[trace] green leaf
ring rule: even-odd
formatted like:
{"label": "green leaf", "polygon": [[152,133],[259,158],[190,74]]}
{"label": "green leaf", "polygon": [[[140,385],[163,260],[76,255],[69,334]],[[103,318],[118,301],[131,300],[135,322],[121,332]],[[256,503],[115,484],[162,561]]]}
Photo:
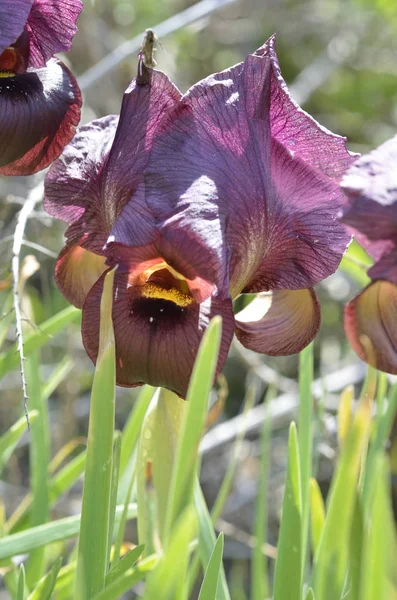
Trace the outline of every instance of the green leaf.
{"label": "green leaf", "polygon": [[117,430],[114,437],[113,452],[112,463],[111,486],[110,504],[109,513],[108,543],[108,549],[107,564],[110,565],[111,548],[114,535],[115,513],[117,502],[117,492],[119,477],[121,442],[121,433]]}
{"label": "green leaf", "polygon": [[197,526],[197,518],[193,506],[188,506],[175,523],[169,537],[169,543],[155,570],[151,572],[146,581],[146,587],[144,596],[144,600],[182,600],[185,595],[184,593],[189,556],[189,545],[196,532]]}
{"label": "green leaf", "polygon": [[106,586],[107,586],[117,579],[135,564],[138,559],[141,555],[144,549],[143,545],[137,546],[122,557],[109,571],[106,577]]}
{"label": "green leaf", "polygon": [[313,592],[312,588],[309,588],[307,593],[306,596],[305,600],[315,600],[314,592]]}
{"label": "green leaf", "polygon": [[266,413],[261,433],[260,456],[260,471],[258,485],[258,490],[255,509],[254,530],[255,546],[252,553],[251,570],[251,596],[252,600],[262,600],[270,596],[267,572],[267,559],[263,553],[263,546],[266,542],[268,522],[268,485],[270,464],[271,422],[271,413],[268,409],[271,398],[275,392],[275,388],[269,388],[265,400]]}
{"label": "green leaf", "polygon": [[360,600],[360,587],[364,533],[364,524],[363,511],[360,497],[357,495],[352,521],[350,537],[349,556],[349,575],[347,583],[348,585],[348,594],[346,600]]}
{"label": "green leaf", "polygon": [[275,572],[274,591],[274,600],[299,600],[301,596],[302,574],[302,509],[301,482],[299,458],[299,448],[295,423],[291,423],[289,435],[288,452],[288,461],[285,490],[284,494]]}
{"label": "green leaf", "polygon": [[185,401],[167,390],[160,390],[153,397],[143,423],[140,437],[137,464],[138,521],[139,541],[145,544],[145,554],[152,554],[156,549],[156,539],[164,543],[167,510],[170,493],[170,488],[176,456],[176,450],[182,422],[187,408]]}
{"label": "green leaf", "polygon": [[122,436],[122,442],[120,460],[120,478],[124,473],[127,465],[138,440],[144,418],[154,393],[157,390],[151,386],[145,385],[139,395],[136,401],[129,417],[123,429]]}
{"label": "green leaf", "polygon": [[349,554],[349,546],[354,509],[356,505],[358,480],[363,453],[366,449],[371,420],[372,404],[366,396],[359,404],[335,472],[331,487],[325,524],[318,551],[315,557],[313,578],[315,595],[317,600],[333,600],[341,598],[347,573]]}
{"label": "green leaf", "polygon": [[167,510],[166,526],[164,530],[165,544],[174,522],[192,500],[193,490],[199,463],[198,447],[203,433],[208,406],[208,398],[212,387],[218,356],[221,334],[221,317],[214,317],[210,323],[202,338],[189,386],[187,397],[187,408],[178,441],[174,467],[170,488]]}
{"label": "green leaf", "polygon": [[[27,425],[25,414],[5,433],[0,438],[0,476],[5,465],[9,459],[23,434],[26,431]],[[37,410],[29,411],[29,418],[31,425],[35,422],[39,414]]]}
{"label": "green leaf", "polygon": [[40,581],[32,593],[28,596],[28,600],[50,600],[54,589],[59,570],[60,570],[62,562],[61,556],[55,563],[51,569]]}
{"label": "green leaf", "polygon": [[[194,491],[195,506],[199,521],[199,546],[198,548],[204,570],[206,569],[210,559],[212,551],[216,542],[215,534],[211,518],[203,495],[199,483],[198,479],[197,479]],[[230,596],[222,563],[220,573],[218,589],[218,596],[217,600],[230,600]]]}
{"label": "green leaf", "polygon": [[[75,515],[34,527],[0,538],[0,560],[2,559],[29,552],[34,549],[55,542],[74,537],[79,533],[81,517],[81,515]],[[129,505],[128,518],[133,520],[137,515],[137,505],[134,503]],[[125,506],[121,505],[116,508],[116,515],[115,520],[117,524],[120,520],[124,507]]]}
{"label": "green leaf", "polygon": [[157,555],[152,555],[139,562],[137,566],[132,569],[130,569],[124,573],[117,579],[111,583],[100,593],[94,596],[93,600],[118,600],[135,585],[149,574],[157,565],[159,560]]}
{"label": "green leaf", "polygon": [[66,356],[54,369],[49,378],[45,383],[42,388],[42,398],[46,400],[48,399],[64,379],[69,375],[73,368],[74,364],[72,360]]}
{"label": "green leaf", "polygon": [[374,487],[374,496],[363,546],[362,557],[361,580],[359,600],[390,600],[388,576],[389,576],[389,557],[395,555],[392,551],[392,534],[395,526],[389,504],[390,492],[388,483],[389,476],[384,457],[380,456],[377,460],[372,483]]}
{"label": "green leaf", "polygon": [[113,283],[115,270],[111,270],[105,277],[100,309],[100,322],[99,349],[92,389],[85,474],[82,505],[81,526],[79,541],[76,580],[77,584],[76,599],[86,595],[90,597],[104,589],[108,563],[108,546],[110,519],[113,449],[115,401],[115,347],[112,317]]}
{"label": "green leaf", "polygon": [[25,588],[26,583],[25,582],[25,571],[24,566],[25,565],[21,564],[19,572],[18,583],[17,596],[17,600],[24,600],[26,599]]}
{"label": "green leaf", "polygon": [[307,552],[310,506],[310,480],[312,473],[312,439],[313,435],[312,431],[313,413],[312,385],[313,379],[313,342],[299,354],[299,391],[298,424],[299,456],[301,484],[302,504],[302,527],[301,531],[302,549],[302,574],[304,577],[308,553]]}
{"label": "green leaf", "polygon": [[220,533],[217,540],[206,569],[198,600],[216,600],[219,576],[222,562],[223,548],[224,542],[223,533]]}
{"label": "green leaf", "polygon": [[[26,357],[46,344],[50,341],[51,337],[60,332],[72,322],[78,322],[81,318],[81,311],[72,306],[70,306],[52,317],[43,323],[33,332],[25,336],[24,343],[24,353]],[[0,354],[0,379],[6,374],[19,366],[19,355],[16,342],[7,351]]]}
{"label": "green leaf", "polygon": [[[33,351],[26,360],[25,369],[30,408],[38,412],[38,417],[32,425],[30,435],[31,439],[29,456],[30,470],[30,486],[32,494],[32,500],[29,518],[30,526],[34,527],[47,522],[50,514],[49,495],[49,474],[48,467],[50,460],[50,438],[48,408],[47,401],[41,396],[41,383],[39,374],[40,366],[40,355],[39,351]],[[28,560],[26,570],[26,579],[28,588],[33,589],[37,582],[44,574],[46,566],[45,561],[45,548],[39,548],[31,552]]]}
{"label": "green leaf", "polygon": [[313,556],[316,553],[319,546],[324,527],[325,519],[325,510],[323,498],[317,481],[313,478],[310,479],[310,505],[311,527],[312,544]]}

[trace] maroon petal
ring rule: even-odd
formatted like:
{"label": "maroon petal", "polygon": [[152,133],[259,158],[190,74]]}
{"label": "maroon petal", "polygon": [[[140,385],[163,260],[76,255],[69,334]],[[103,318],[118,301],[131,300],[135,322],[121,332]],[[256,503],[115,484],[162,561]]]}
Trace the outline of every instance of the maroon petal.
{"label": "maroon petal", "polygon": [[0,4],[0,55],[9,46],[14,43],[23,31],[27,19],[32,6],[33,0],[2,0]]}
{"label": "maroon petal", "polygon": [[[345,306],[344,321],[345,333],[353,349],[361,359],[379,369],[397,375],[397,286],[387,281],[374,281]],[[370,339],[374,352],[374,356],[368,356],[360,336],[366,336]]]}
{"label": "maroon petal", "polygon": [[53,216],[67,222],[70,226],[67,232],[68,239],[79,240],[84,237],[84,245],[94,251],[100,253],[107,239],[109,226],[106,221],[106,214],[102,206],[101,175],[112,145],[118,123],[118,117],[114,115],[95,120],[80,128],[71,142],[65,149],[61,158],[54,162],[46,176],[44,205],[46,210]]}
{"label": "maroon petal", "polygon": [[46,68],[7,78],[0,78],[0,127],[1,131],[0,146],[0,175],[28,175],[45,168],[60,155],[64,147],[72,138],[80,118],[81,96],[75,78],[62,62],[51,61]]}
{"label": "maroon petal", "polygon": [[40,68],[45,66],[47,62],[55,53],[69,51],[72,45],[72,39],[77,31],[76,21],[83,7],[82,0],[34,0],[33,5],[27,20],[26,27],[29,37],[30,54],[29,59],[29,67]]}
{"label": "maroon petal", "polygon": [[[128,284],[128,275],[124,273],[115,273],[115,293],[113,307],[113,320],[115,333],[117,369],[116,377],[118,385],[129,387],[148,383],[155,386],[163,386],[182,396],[186,395],[189,380],[201,338],[212,316],[220,314],[223,318],[221,347],[217,370],[218,373],[225,362],[234,331],[234,320],[231,301],[223,301],[213,298],[200,305],[196,303],[181,307],[169,301],[139,297],[138,289]],[[89,293],[84,305],[82,329],[84,346],[95,363],[98,351],[100,312],[100,303],[104,276],[102,276]]]}
{"label": "maroon petal", "polygon": [[395,245],[397,240],[397,135],[373,151],[357,160],[348,171],[342,181],[341,185],[348,199],[348,203],[343,212],[342,221],[365,235],[370,241],[389,240]]}
{"label": "maroon petal", "polygon": [[321,319],[319,302],[315,293],[311,288],[301,290],[278,290],[271,293],[260,294],[244,309],[236,315],[236,336],[243,345],[254,351],[274,356],[295,354],[299,352],[313,340],[319,329]]}
{"label": "maroon petal", "polygon": [[65,246],[58,257],[55,270],[55,277],[58,287],[67,300],[75,306],[81,309],[89,291],[106,269],[104,257],[89,251],[77,244],[71,243]]}
{"label": "maroon petal", "polygon": [[263,245],[263,258],[251,281],[247,282],[243,292],[253,293],[273,289],[298,289],[312,286],[331,274],[336,270],[351,238],[337,219],[342,203],[342,199],[338,185],[311,167],[301,159],[294,156],[278,142],[274,141],[272,152],[272,175],[274,188],[272,200],[268,203],[271,212]]}
{"label": "maroon petal", "polygon": [[[159,72],[153,70],[150,85],[136,86],[135,79],[125,93],[119,120],[115,116],[96,120],[80,129],[71,143],[65,150],[64,154],[51,168],[46,178],[45,201],[46,210],[51,214],[68,222],[70,226],[67,234],[70,239],[80,239],[84,234],[88,234],[84,241],[84,247],[100,254],[113,225],[123,207],[143,178],[143,170],[146,165],[155,129],[167,109],[172,106],[180,94],[166,76]],[[129,217],[131,222],[127,225],[137,227],[143,237],[147,231],[151,242],[153,222],[145,206],[138,205]]]}
{"label": "maroon petal", "polygon": [[[161,242],[176,257],[187,257],[191,268],[199,276],[216,285],[223,296],[236,295],[249,284],[253,285],[256,273],[259,268],[262,290],[274,285],[293,288],[310,286],[336,269],[348,240],[336,217],[341,204],[342,194],[336,182],[353,159],[345,148],[344,140],[325,131],[288,98],[284,82],[280,78],[272,39],[243,63],[209,77],[191,88],[162,122],[157,132],[145,177],[145,183],[127,205],[113,231],[114,241],[133,246],[142,244],[140,229],[134,225],[128,226],[135,207],[146,204],[155,220]],[[264,273],[268,258],[278,253],[279,233],[295,255],[297,249],[303,258],[289,262],[293,272],[289,275],[274,271],[274,263],[270,273]],[[320,241],[316,231],[323,236]]]}

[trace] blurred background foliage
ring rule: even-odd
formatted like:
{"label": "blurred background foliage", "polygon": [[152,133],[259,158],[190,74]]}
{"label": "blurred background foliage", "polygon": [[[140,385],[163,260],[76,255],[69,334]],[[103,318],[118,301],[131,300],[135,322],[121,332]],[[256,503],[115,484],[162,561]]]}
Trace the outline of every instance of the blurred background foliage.
{"label": "blurred background foliage", "polygon": [[[349,150],[367,152],[397,132],[397,3],[392,0],[238,0],[233,3],[159,41],[156,57],[159,68],[166,72],[182,91],[202,78],[242,60],[277,31],[277,49],[282,72],[296,101],[326,127],[347,137]],[[319,478],[326,491],[335,456],[335,409],[339,392],[345,384],[361,382],[365,370],[348,346],[343,333],[342,318],[343,304],[359,289],[363,273],[355,274],[353,261],[347,261],[345,267],[318,287],[323,313],[322,329],[315,342],[315,373],[317,377],[330,376],[317,393],[316,429]],[[72,50],[64,59],[78,77],[122,43],[191,5],[187,0],[86,0]],[[47,343],[41,354],[41,378],[44,383],[62,359],[68,357],[72,362],[64,379],[49,399],[51,430],[51,456],[72,439],[86,435],[93,367],[82,346],[78,323]],[[242,448],[236,479],[222,519],[230,526],[225,548],[236,600],[249,571],[250,537],[259,466],[258,431],[253,428]],[[40,267],[28,280],[25,288],[31,302],[25,325],[26,333],[67,305],[54,283],[53,272],[56,257],[63,244],[64,225],[51,219],[38,204],[28,223],[22,256],[34,254]],[[229,391],[222,416],[215,415],[222,425],[239,413],[248,382],[255,385],[255,402],[260,403],[266,390],[274,394],[295,394],[298,365],[298,357],[276,358],[260,357],[235,346],[224,369]],[[0,308],[6,314],[10,290],[11,248],[16,216],[36,178],[0,178]],[[138,59],[133,55],[96,82],[84,95],[83,123],[100,116],[119,112],[123,92],[135,74]],[[273,431],[271,456],[270,543],[276,540],[286,458],[286,435],[291,413],[287,411]],[[0,494],[4,497],[7,510],[11,510],[25,493],[28,482],[27,437],[10,461],[0,484]],[[210,503],[214,498],[230,458],[230,443],[213,444],[204,457],[202,475],[203,488]],[[19,373],[15,370],[0,382],[0,434],[22,414],[22,401]],[[115,426],[121,427],[137,391],[118,389]],[[73,492],[59,502],[55,510],[59,517],[80,511],[81,486],[76,486]],[[10,344],[16,339],[12,316],[4,344]],[[353,259],[362,260],[359,249],[353,249]]]}

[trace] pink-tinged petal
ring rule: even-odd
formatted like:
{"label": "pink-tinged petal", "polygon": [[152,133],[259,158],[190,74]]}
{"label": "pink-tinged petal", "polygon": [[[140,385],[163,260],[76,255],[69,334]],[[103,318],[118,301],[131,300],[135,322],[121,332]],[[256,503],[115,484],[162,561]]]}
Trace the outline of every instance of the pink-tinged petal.
{"label": "pink-tinged petal", "polygon": [[[235,67],[209,77],[191,88],[159,126],[145,175],[145,181],[129,202],[112,232],[114,241],[133,246],[149,242],[147,238],[142,242],[140,230],[127,216],[133,217],[134,207],[147,205],[159,233],[159,243],[167,245],[170,254],[187,257],[191,268],[198,276],[216,285],[222,297],[238,295],[247,285],[253,285],[258,268],[262,290],[274,285],[293,288],[310,286],[336,269],[349,239],[336,219],[343,200],[337,181],[354,158],[346,150],[344,140],[323,129],[288,98],[285,85],[275,73],[277,67],[272,38],[265,46]],[[278,251],[280,232],[293,253],[300,252],[295,265],[291,256],[289,262],[293,272],[289,277],[280,271],[263,273],[270,257]],[[319,241],[312,223],[324,238]],[[309,259],[305,262],[303,258],[307,252]]]}
{"label": "pink-tinged petal", "polygon": [[346,148],[346,139],[329,131],[301,108],[291,97],[287,86],[281,74],[275,47],[276,38],[274,34],[263,46],[256,51],[255,55],[269,57],[271,64],[271,95],[270,114],[271,132],[272,138],[276,140],[296,157],[318,170],[338,184],[342,176],[358,155],[349,153]]}
{"label": "pink-tinged petal", "polygon": [[77,31],[76,22],[79,15],[83,8],[82,0],[34,0],[25,28],[29,36],[30,53],[29,60],[29,67],[40,68],[45,66],[47,62],[55,53],[69,51],[72,45],[72,39]]}
{"label": "pink-tinged petal", "polygon": [[342,180],[341,185],[349,201],[343,211],[342,221],[365,235],[370,241],[385,240],[391,240],[394,246],[397,242],[397,135],[370,153],[359,158],[348,171]]}
{"label": "pink-tinged petal", "polygon": [[271,289],[298,289],[312,286],[331,274],[336,270],[351,238],[337,219],[342,199],[339,188],[333,181],[312,168],[301,159],[294,156],[277,141],[273,141],[272,156],[272,174],[274,189],[273,195],[268,204],[272,217],[269,221],[266,237],[263,241],[263,258],[252,279],[246,285],[244,292],[254,293]]}
{"label": "pink-tinged petal", "polygon": [[0,55],[9,46],[16,42],[17,39],[22,33],[34,0],[1,0],[0,5]]}
{"label": "pink-tinged petal", "polygon": [[[118,385],[129,387],[146,384],[165,387],[184,397],[186,394],[189,380],[200,341],[210,319],[219,313],[222,317],[222,340],[217,372],[223,367],[234,334],[234,319],[231,301],[223,301],[213,298],[200,305],[196,303],[181,307],[169,301],[139,297],[139,289],[133,286],[129,287],[128,275],[124,273],[116,273],[115,279],[113,311],[113,320],[116,344],[116,354],[117,366],[116,379]],[[83,342],[90,357],[95,362],[98,351],[100,304],[103,282],[103,275],[89,293],[83,308],[83,321],[82,326]]]}
{"label": "pink-tinged petal", "polygon": [[321,318],[319,302],[315,293],[311,288],[301,290],[277,290],[273,292],[260,294],[244,309],[236,315],[236,336],[244,346],[254,351],[274,356],[287,355],[298,353],[312,341],[319,330]]}
{"label": "pink-tinged petal", "polygon": [[[387,281],[374,281],[345,306],[344,321],[345,333],[353,349],[361,359],[379,369],[397,375],[397,286]],[[368,356],[360,338],[362,336],[366,336],[370,339],[374,352],[374,357]]]}
{"label": "pink-tinged petal", "polygon": [[68,301],[78,308],[82,308],[87,294],[106,269],[104,257],[93,253],[85,249],[80,245],[71,243],[66,245],[61,252],[57,260],[55,271],[55,278],[59,289]]}
{"label": "pink-tinged petal", "polygon": [[[78,239],[87,234],[84,243],[85,247],[97,253],[101,253],[114,223],[125,204],[143,178],[143,171],[147,161],[155,129],[162,116],[180,95],[168,78],[160,72],[153,71],[151,77],[151,85],[137,86],[134,80],[125,93],[119,119],[112,116],[96,120],[81,128],[60,159],[53,164],[46,178],[45,195],[45,207],[51,214],[68,222],[70,226],[67,233],[68,239]],[[131,215],[127,215],[134,227],[138,227],[144,244],[146,238],[152,242],[153,222],[148,216],[146,207],[137,205]]]}
{"label": "pink-tinged petal", "polygon": [[387,280],[397,285],[397,249],[395,248],[391,251],[386,253],[369,269],[368,274],[369,277],[374,280],[382,279]]}
{"label": "pink-tinged petal", "polygon": [[46,68],[7,78],[0,78],[0,94],[1,98],[0,109],[0,175],[26,175],[34,173],[45,168],[60,155],[64,147],[72,138],[80,118],[81,96],[75,78],[62,62],[51,61]]}
{"label": "pink-tinged petal", "polygon": [[95,120],[80,128],[69,145],[65,149],[61,158],[54,162],[46,176],[44,205],[46,210],[53,216],[67,222],[69,226],[67,237],[73,240],[80,240],[84,236],[84,245],[97,253],[101,252],[108,235],[108,225],[106,221],[106,214],[102,207],[101,176],[114,139],[119,119],[114,114],[100,119]]}

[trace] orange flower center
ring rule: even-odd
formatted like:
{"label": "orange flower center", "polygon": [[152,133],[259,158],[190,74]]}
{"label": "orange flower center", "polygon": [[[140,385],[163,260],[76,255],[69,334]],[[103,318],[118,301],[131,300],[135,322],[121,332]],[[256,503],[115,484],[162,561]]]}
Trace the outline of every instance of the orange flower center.
{"label": "orange flower center", "polygon": [[3,52],[0,56],[0,78],[4,78],[11,77],[15,76],[15,71],[17,60],[17,55],[13,47],[9,47],[3,51]]}
{"label": "orange flower center", "polygon": [[165,262],[160,262],[142,272],[139,276],[140,293],[142,297],[156,299],[171,301],[178,306],[182,307],[186,307],[193,303],[194,299],[191,294],[185,278]]}

